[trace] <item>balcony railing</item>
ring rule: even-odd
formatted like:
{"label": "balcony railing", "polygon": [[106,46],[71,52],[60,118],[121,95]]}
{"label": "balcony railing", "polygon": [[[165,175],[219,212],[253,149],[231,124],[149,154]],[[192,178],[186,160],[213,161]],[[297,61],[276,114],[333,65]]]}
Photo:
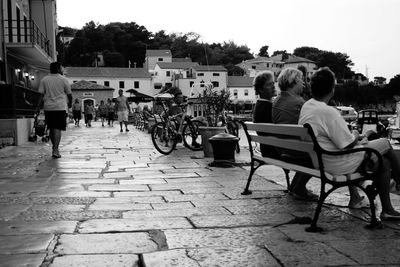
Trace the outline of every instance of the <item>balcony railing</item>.
{"label": "balcony railing", "polygon": [[42,49],[51,57],[53,57],[53,52],[52,47],[48,38],[42,33],[40,29],[33,20],[29,20],[23,19],[25,20],[5,20],[4,22],[5,30],[4,28],[5,42],[8,43],[13,43],[31,45],[36,44]]}

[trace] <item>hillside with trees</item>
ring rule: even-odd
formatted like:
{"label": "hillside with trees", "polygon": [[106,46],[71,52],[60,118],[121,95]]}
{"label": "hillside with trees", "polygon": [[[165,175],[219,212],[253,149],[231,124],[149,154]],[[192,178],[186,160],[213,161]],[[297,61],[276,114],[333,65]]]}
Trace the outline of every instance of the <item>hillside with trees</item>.
{"label": "hillside with trees", "polygon": [[[145,60],[146,49],[170,49],[174,58],[189,58],[193,61],[203,65],[223,65],[228,71],[228,75],[243,75],[243,70],[235,65],[245,60],[255,58],[246,45],[238,45],[232,41],[211,44],[200,42],[200,35],[194,32],[184,33],[174,33],[168,34],[162,30],[153,34],[144,27],[133,22],[125,23],[116,22],[105,25],[97,24],[92,21],[87,23],[82,29],[73,29],[69,27],[60,27],[62,35],[75,37],[67,47],[57,39],[58,60],[65,66],[92,66],[98,54],[102,52],[106,67],[128,67],[130,62],[131,66],[142,67]],[[363,108],[369,105],[376,106],[380,105],[393,106],[394,102],[398,100],[400,93],[400,75],[394,76],[386,86],[377,86],[372,83],[362,86],[350,79],[356,74],[350,69],[354,64],[347,54],[339,52],[326,51],[313,47],[304,46],[294,49],[293,55],[313,60],[318,67],[327,66],[335,73],[339,83],[336,89],[335,100],[339,103]],[[260,48],[258,56],[269,57],[268,44]],[[285,59],[290,54],[285,50],[275,50],[271,56],[282,54]],[[375,82],[381,83],[386,79],[382,77],[375,77]]]}

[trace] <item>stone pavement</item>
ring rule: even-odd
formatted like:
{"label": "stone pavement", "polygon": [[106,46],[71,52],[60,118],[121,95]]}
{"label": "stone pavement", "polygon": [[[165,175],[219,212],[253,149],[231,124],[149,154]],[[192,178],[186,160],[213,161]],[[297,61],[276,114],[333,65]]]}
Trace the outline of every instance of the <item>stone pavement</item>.
{"label": "stone pavement", "polygon": [[[202,152],[193,152],[180,145],[174,153],[167,156],[159,154],[152,145],[149,134],[135,129],[131,126],[129,133],[119,133],[119,127],[102,127],[97,121],[92,128],[69,126],[63,136],[60,159],[51,159],[49,143],[30,143],[17,147],[9,147],[0,150],[0,266],[147,266],[388,266],[400,266],[400,225],[396,222],[385,222],[385,229],[370,231],[363,228],[369,210],[350,210],[345,207],[349,197],[346,190],[332,194],[320,217],[319,224],[325,231],[321,233],[308,233],[303,230],[307,226],[291,222],[294,218],[313,215],[315,203],[294,200],[284,192],[284,177],[281,169],[271,166],[264,166],[257,171],[252,183],[253,195],[244,196],[240,194],[244,187],[248,174],[249,151],[243,146],[237,157],[238,166],[231,168],[213,168],[208,166],[212,159],[203,157]],[[314,192],[319,192],[319,181],[313,178],[311,187]],[[400,210],[400,202],[398,196],[393,195],[393,202]]]}

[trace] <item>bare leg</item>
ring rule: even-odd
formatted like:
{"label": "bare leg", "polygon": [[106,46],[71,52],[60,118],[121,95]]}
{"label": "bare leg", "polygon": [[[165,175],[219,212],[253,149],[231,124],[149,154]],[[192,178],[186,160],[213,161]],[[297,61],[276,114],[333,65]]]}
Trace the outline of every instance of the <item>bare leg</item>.
{"label": "bare leg", "polygon": [[128,123],[127,121],[124,121],[126,131],[130,131],[128,129],[128,125],[127,127]]}

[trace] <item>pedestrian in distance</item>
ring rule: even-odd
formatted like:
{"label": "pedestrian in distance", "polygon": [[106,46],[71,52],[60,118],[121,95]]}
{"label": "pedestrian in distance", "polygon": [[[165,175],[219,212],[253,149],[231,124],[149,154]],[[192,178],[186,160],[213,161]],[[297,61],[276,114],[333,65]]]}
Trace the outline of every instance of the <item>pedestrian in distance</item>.
{"label": "pedestrian in distance", "polygon": [[76,127],[79,127],[79,123],[81,119],[82,109],[81,110],[81,105],[79,101],[79,99],[75,99],[75,101],[73,105],[72,106],[73,117],[75,124]]}
{"label": "pedestrian in distance", "polygon": [[86,127],[91,127],[91,123],[93,119],[95,112],[95,110],[93,104],[89,102],[89,103],[85,105],[84,114],[85,112],[85,119]]}
{"label": "pedestrian in distance", "polygon": [[[391,203],[390,194],[390,182],[392,177],[398,185],[400,181],[400,167],[390,143],[388,139],[382,138],[370,141],[365,137],[362,138],[357,130],[350,132],[344,119],[334,107],[328,106],[329,100],[334,96],[335,88],[335,75],[327,66],[318,70],[311,78],[311,92],[313,97],[302,106],[299,118],[299,124],[310,124],[321,147],[329,151],[339,151],[344,149],[362,146],[375,149],[382,155],[383,161],[382,169],[379,173],[375,180],[382,207],[382,211],[380,216],[382,220],[400,220],[400,212],[396,211]],[[357,171],[364,162],[365,152],[339,156],[324,155],[323,160],[324,166],[326,171],[334,175],[345,175]]]}
{"label": "pedestrian in distance", "polygon": [[123,94],[123,90],[121,88],[119,91],[119,95],[116,99],[116,103],[115,107],[117,112],[118,118],[118,120],[120,124],[120,132],[123,132],[123,123],[125,126],[125,131],[128,132],[129,132],[128,125],[128,117],[131,112],[129,102],[128,104],[127,96],[126,98]]}
{"label": "pedestrian in distance", "polygon": [[98,108],[100,118],[102,123],[102,127],[104,127],[104,123],[107,118],[107,107],[102,99],[100,102],[100,104]]}
{"label": "pedestrian in distance", "polygon": [[109,126],[113,126],[115,115],[115,105],[110,98],[108,98],[106,106],[107,108],[107,114],[108,124]]}
{"label": "pedestrian in distance", "polygon": [[66,130],[68,109],[70,109],[72,105],[72,94],[70,84],[66,78],[62,74],[62,65],[58,62],[54,62],[50,64],[50,74],[43,78],[39,85],[39,92],[43,94],[41,102],[43,102],[43,108],[45,112],[45,118],[46,124],[49,130],[50,139],[52,143],[52,158],[60,158],[59,145],[61,141],[61,132]]}

